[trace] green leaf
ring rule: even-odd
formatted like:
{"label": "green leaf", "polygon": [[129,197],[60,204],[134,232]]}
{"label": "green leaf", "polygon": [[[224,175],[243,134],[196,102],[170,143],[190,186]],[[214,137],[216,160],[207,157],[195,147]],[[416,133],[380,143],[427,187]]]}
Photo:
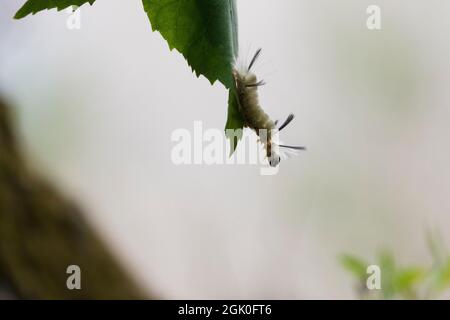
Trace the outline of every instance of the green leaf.
{"label": "green leaf", "polygon": [[450,285],[450,259],[446,259],[448,260],[440,266],[439,267],[437,271],[436,269],[436,288],[438,291],[442,291],[447,289]]}
{"label": "green leaf", "polygon": [[379,253],[378,259],[379,261],[379,266],[381,270],[382,274],[382,291],[384,299],[390,299],[394,296],[395,292],[394,282],[394,277],[396,269],[395,259],[391,252],[387,251],[388,250],[384,250]]}
{"label": "green leaf", "polygon": [[225,129],[226,135],[230,142],[231,149],[230,150],[230,157],[236,149],[238,143],[242,136],[243,131],[242,131],[244,124],[244,120],[240,111],[239,110],[239,104],[234,89],[230,89],[229,93],[228,112],[228,117]]}
{"label": "green leaf", "polygon": [[233,86],[232,66],[238,52],[237,37],[237,22],[235,0],[143,0],[144,8],[147,13],[154,31],[159,31],[168,43],[171,50],[175,48],[183,55],[198,77],[201,73],[212,83],[219,79],[228,89]]}
{"label": "green leaf", "polygon": [[391,252],[387,251],[388,250],[384,250],[380,252],[378,257],[380,268],[381,268],[383,272],[388,271],[393,273],[394,272],[396,268],[395,263],[395,259]]}
{"label": "green leaf", "polygon": [[340,257],[340,261],[343,267],[357,277],[361,279],[366,277],[367,264],[363,261],[360,259],[353,256],[347,255],[343,255]]}
{"label": "green leaf", "polygon": [[20,19],[30,14],[34,14],[41,11],[48,9],[52,9],[56,8],[58,11],[67,8],[71,6],[77,6],[79,7],[88,2],[91,6],[96,0],[28,0],[16,14],[14,18],[16,19]]}
{"label": "green leaf", "polygon": [[425,274],[424,270],[418,267],[407,267],[409,268],[404,268],[396,272],[393,277],[393,286],[397,292],[408,291],[413,289],[412,287],[422,280]]}

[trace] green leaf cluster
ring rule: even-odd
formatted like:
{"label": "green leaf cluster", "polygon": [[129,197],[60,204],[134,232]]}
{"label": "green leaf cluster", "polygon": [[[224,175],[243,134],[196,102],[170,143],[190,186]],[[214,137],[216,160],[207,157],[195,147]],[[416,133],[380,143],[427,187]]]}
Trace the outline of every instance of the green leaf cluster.
{"label": "green leaf cluster", "polygon": [[[404,267],[398,266],[393,255],[390,251],[386,250],[379,252],[374,263],[370,263],[352,255],[341,255],[339,260],[344,269],[353,275],[356,279],[358,286],[358,292],[361,298],[376,299],[426,299],[437,298],[447,290],[450,289],[450,257],[443,247],[441,241],[435,236],[429,238],[429,246],[433,260],[432,265],[428,267],[416,266],[408,266]],[[366,281],[369,276],[366,272],[368,266],[372,264],[379,266],[381,271],[381,290],[371,290],[367,289]]]}

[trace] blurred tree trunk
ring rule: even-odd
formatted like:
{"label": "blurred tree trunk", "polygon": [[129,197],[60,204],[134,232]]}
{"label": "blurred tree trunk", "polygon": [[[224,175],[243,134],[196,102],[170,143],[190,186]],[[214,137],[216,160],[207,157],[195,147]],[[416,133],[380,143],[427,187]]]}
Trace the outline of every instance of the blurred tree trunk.
{"label": "blurred tree trunk", "polygon": [[[0,298],[37,299],[123,299],[144,298],[144,295],[122,268],[93,230],[84,219],[79,209],[46,181],[32,173],[21,153],[11,121],[8,108],[0,98]],[[68,265],[78,265],[81,269],[81,290],[69,290],[66,285],[67,278],[71,275],[66,272]]]}

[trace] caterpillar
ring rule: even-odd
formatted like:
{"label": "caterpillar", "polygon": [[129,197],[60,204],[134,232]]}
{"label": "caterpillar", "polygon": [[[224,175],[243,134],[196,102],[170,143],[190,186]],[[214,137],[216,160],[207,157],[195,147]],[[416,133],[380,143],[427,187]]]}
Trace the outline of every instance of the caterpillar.
{"label": "caterpillar", "polygon": [[258,49],[250,62],[248,66],[239,66],[236,62],[233,68],[233,75],[236,87],[236,93],[239,109],[244,121],[244,127],[247,127],[255,131],[266,152],[270,167],[277,167],[281,160],[281,156],[277,151],[279,147],[291,151],[291,153],[302,150],[306,150],[305,147],[290,146],[277,144],[273,140],[274,129],[280,131],[290,124],[295,116],[291,113],[281,126],[277,127],[279,121],[272,121],[261,107],[259,102],[258,91],[259,87],[265,85],[264,80],[258,81],[257,76],[251,70],[261,53],[262,49]]}

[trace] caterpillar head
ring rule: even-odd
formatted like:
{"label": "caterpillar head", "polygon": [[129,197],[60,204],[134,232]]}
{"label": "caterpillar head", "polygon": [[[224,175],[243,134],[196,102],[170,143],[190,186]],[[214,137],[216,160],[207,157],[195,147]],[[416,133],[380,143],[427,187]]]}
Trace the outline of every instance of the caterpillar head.
{"label": "caterpillar head", "polygon": [[281,157],[280,156],[278,153],[272,151],[270,157],[268,158],[269,162],[269,165],[272,167],[277,167],[281,161]]}

